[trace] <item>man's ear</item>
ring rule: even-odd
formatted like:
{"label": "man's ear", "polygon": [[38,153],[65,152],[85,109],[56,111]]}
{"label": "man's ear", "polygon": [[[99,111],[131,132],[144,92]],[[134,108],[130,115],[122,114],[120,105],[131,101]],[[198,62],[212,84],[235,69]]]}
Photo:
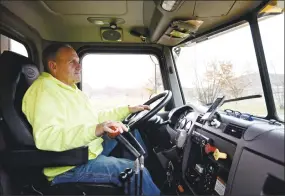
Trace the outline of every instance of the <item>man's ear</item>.
{"label": "man's ear", "polygon": [[49,69],[51,73],[55,75],[57,70],[57,67],[56,62],[52,61],[49,61],[48,64]]}

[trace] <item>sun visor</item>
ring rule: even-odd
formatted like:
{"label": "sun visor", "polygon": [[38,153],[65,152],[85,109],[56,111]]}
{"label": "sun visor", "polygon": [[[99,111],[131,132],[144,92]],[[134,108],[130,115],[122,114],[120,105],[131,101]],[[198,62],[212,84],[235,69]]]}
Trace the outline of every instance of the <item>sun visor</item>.
{"label": "sun visor", "polygon": [[280,13],[280,14],[284,12],[284,0],[272,0],[274,1],[270,1],[260,12],[260,14],[276,14]]}
{"label": "sun visor", "polygon": [[194,37],[196,33],[199,28],[203,23],[203,21],[199,20],[176,20],[171,23],[163,35],[158,41],[157,43],[169,46],[173,46],[178,44],[190,37]]}

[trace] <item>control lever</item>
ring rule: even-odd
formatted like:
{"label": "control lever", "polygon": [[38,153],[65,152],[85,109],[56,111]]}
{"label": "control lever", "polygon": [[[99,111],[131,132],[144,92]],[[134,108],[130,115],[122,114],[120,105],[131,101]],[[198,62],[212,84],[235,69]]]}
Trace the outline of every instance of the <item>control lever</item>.
{"label": "control lever", "polygon": [[[132,145],[131,146],[130,142],[118,131],[113,133],[108,133],[108,136],[115,139],[126,147],[136,158],[134,165],[135,179],[135,194],[138,195],[138,187],[137,189],[138,184],[138,180],[139,170],[140,172],[140,193],[142,196],[142,188],[144,163],[144,158],[143,154],[145,154],[145,152],[143,148],[142,147],[131,133],[125,132],[127,136],[134,145],[138,148],[140,152]],[[116,127],[111,127],[111,129],[116,131],[117,130]]]}
{"label": "control lever", "polygon": [[141,145],[136,139],[132,133],[128,132],[124,132],[123,135],[127,138],[131,145],[133,145],[140,154],[141,155],[145,155],[146,153],[142,146]]}
{"label": "control lever", "polygon": [[[123,144],[127,149],[132,154],[137,158],[141,157],[140,156],[140,154],[129,142],[129,141],[118,131],[113,133],[108,133],[108,137],[113,138],[111,139],[116,139],[119,143]],[[113,127],[109,127],[113,130],[115,130],[118,128],[111,126]]]}
{"label": "control lever", "polygon": [[129,140],[132,145],[135,146],[138,151],[139,151],[140,155],[138,162],[139,161],[138,165],[139,163],[140,177],[140,183],[139,183],[140,185],[139,194],[142,195],[143,179],[144,160],[144,156],[146,153],[142,146],[140,144],[130,132],[126,132],[124,133],[125,135]]}
{"label": "control lever", "polygon": [[138,185],[138,179],[140,164],[139,165],[139,161],[138,157],[135,161],[135,165],[134,169],[135,173],[135,195],[138,195],[138,187],[137,189]]}
{"label": "control lever", "polygon": [[143,184],[142,186],[143,179],[143,175],[144,163],[144,157],[142,154],[140,158],[139,157],[140,167],[140,195],[143,195],[142,188]]}
{"label": "control lever", "polygon": [[128,188],[128,195],[132,194],[131,193],[131,187],[130,189],[131,185],[131,179],[133,175],[133,170],[130,168],[126,168],[124,172],[125,173],[127,174]]}
{"label": "control lever", "polygon": [[141,157],[140,156],[140,153],[134,148],[124,136],[120,135],[119,134],[116,138],[117,141],[124,145],[127,149],[131,153],[137,158]]}
{"label": "control lever", "polygon": [[125,185],[127,184],[125,184],[127,180],[127,176],[128,177],[126,172],[121,172],[119,175],[119,179],[123,185],[123,186],[125,190]]}

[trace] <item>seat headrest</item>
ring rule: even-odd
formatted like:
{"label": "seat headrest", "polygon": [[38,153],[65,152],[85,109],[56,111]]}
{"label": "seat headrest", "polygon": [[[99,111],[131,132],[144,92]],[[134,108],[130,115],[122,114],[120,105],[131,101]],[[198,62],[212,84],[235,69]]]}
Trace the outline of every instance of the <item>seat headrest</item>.
{"label": "seat headrest", "polygon": [[5,51],[1,54],[0,59],[0,84],[7,83],[14,81],[18,78],[19,74],[20,73],[22,73],[25,77],[26,81],[30,86],[34,80],[39,76],[39,71],[38,69],[32,60],[26,57],[11,51]]}
{"label": "seat headrest", "polygon": [[35,65],[27,64],[28,65],[23,65],[22,69],[22,73],[24,74],[26,81],[28,84],[29,85],[30,85],[37,79],[39,75],[39,71]]}

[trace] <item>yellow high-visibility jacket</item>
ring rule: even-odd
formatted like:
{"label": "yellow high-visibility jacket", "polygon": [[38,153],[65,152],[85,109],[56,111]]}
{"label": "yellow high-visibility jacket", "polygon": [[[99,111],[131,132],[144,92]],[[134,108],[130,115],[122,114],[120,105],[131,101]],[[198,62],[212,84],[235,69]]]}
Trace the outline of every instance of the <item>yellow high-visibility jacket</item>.
{"label": "yellow high-visibility jacket", "polygon": [[[89,149],[89,160],[97,157],[103,150],[102,144],[103,140],[101,137],[96,137],[95,132],[96,125],[108,120],[121,121],[129,114],[128,106],[118,107],[108,111],[97,112],[85,94],[75,85],[73,87],[69,86],[58,80],[48,73],[43,72],[38,78],[30,87],[25,94],[22,104],[22,109],[33,129],[33,135],[35,142],[37,148],[41,150],[54,151],[63,151],[79,147],[88,145]],[[44,173],[50,181],[54,179],[54,177],[71,169],[75,166],[66,166],[64,167],[54,167],[44,168]]]}

